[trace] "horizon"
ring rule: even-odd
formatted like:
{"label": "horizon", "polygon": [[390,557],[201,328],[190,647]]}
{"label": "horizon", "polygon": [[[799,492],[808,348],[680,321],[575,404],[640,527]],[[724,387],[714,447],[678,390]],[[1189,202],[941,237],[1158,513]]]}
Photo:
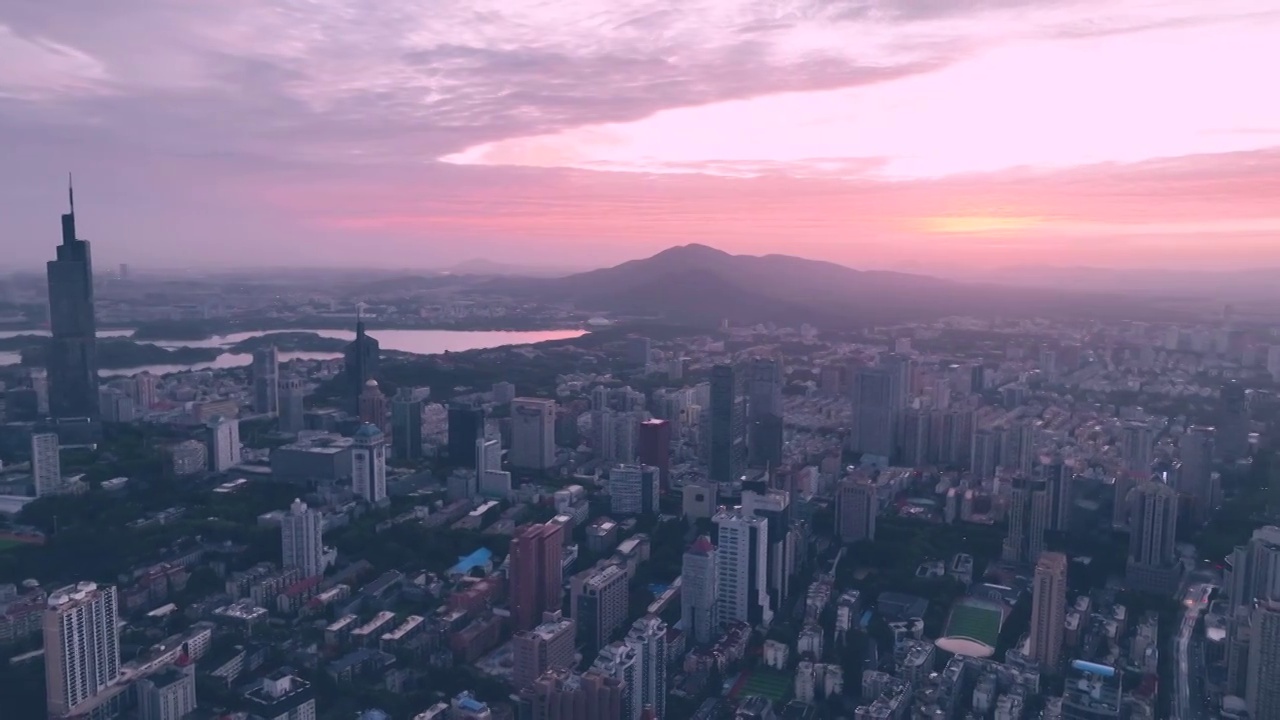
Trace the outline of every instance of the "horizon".
{"label": "horizon", "polygon": [[78,226],[103,268],[125,263],[136,269],[297,267],[437,270],[479,260],[543,271],[608,267],[679,245],[705,244],[733,254],[795,256],[853,267],[964,279],[1025,267],[1139,272],[1242,271],[1280,264],[1280,102],[1248,80],[1248,68],[1280,63],[1280,10],[1266,0],[1225,0],[1210,7],[1193,0],[1058,0],[1032,5],[986,0],[957,7],[925,0],[858,7],[806,5],[775,9],[742,0],[716,0],[673,8],[655,0],[549,7],[534,3],[462,3],[428,12],[400,0],[369,8],[352,0],[318,0],[305,8],[240,1],[160,10],[142,0],[124,0],[107,10],[96,5],[0,7],[0,133],[15,141],[0,176],[7,265],[37,269],[53,256],[68,169],[79,183]]}

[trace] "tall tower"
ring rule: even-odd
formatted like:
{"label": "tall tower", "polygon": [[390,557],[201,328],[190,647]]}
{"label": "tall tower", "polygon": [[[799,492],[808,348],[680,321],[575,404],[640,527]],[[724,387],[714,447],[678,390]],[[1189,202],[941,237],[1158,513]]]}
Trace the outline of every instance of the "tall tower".
{"label": "tall tower", "polygon": [[666,641],[667,625],[661,619],[653,615],[646,615],[634,623],[626,636],[625,643],[635,649],[637,660],[636,684],[634,701],[641,709],[641,718],[646,710],[651,710],[654,718],[667,718],[666,710],[668,654]]}
{"label": "tall tower", "polygon": [[515,629],[520,631],[534,629],[545,611],[560,611],[563,595],[562,581],[563,575],[562,567],[563,526],[553,523],[527,525],[518,529],[512,539],[510,546],[510,603]]}
{"label": "tall tower", "polygon": [[709,472],[711,480],[717,482],[730,482],[739,478],[746,466],[747,454],[745,426],[745,403],[738,371],[733,365],[720,364],[713,367],[711,372],[709,422],[710,439],[709,446]]}
{"label": "tall tower", "polygon": [[850,447],[852,451],[879,458],[886,462],[894,458],[897,448],[904,398],[905,372],[900,364],[867,368],[860,368],[855,372],[852,382],[852,396],[853,410],[850,440]]}
{"label": "tall tower", "polygon": [[784,382],[782,367],[777,360],[769,358],[755,358],[748,368],[747,408],[748,412],[748,449],[749,463],[754,467],[777,467],[782,463],[783,440],[784,433],[782,391]]}
{"label": "tall tower", "polygon": [[1229,595],[1231,609],[1249,605],[1256,599],[1271,599],[1280,600],[1280,527],[1266,526],[1254,530],[1250,539],[1245,545],[1236,547],[1232,555]]}
{"label": "tall tower", "polygon": [[344,375],[346,390],[347,411],[354,413],[359,413],[360,396],[369,380],[375,379],[378,372],[380,360],[380,346],[377,340],[367,335],[363,318],[363,305],[357,307],[356,338],[344,348]]}
{"label": "tall tower", "polygon": [[100,587],[91,582],[82,582],[50,594],[43,620],[46,678],[47,706],[50,716],[68,716],[87,708],[96,696],[114,684],[120,677],[120,660],[116,588],[109,586]]}
{"label": "tall tower", "polygon": [[873,480],[865,477],[851,478],[842,481],[837,488],[836,501],[836,532],[843,542],[848,543],[874,539],[876,519],[879,509],[877,488]]}
{"label": "tall tower", "polygon": [[1046,668],[1052,670],[1058,667],[1060,662],[1065,620],[1067,570],[1067,556],[1057,552],[1045,552],[1040,555],[1034,574],[1030,645],[1031,654]]}
{"label": "tall tower", "polygon": [[739,510],[725,510],[716,514],[712,520],[717,527],[716,569],[717,573],[717,619],[719,623],[745,622],[753,626],[769,626],[773,615],[766,583],[768,575],[768,521],[764,518],[745,514]]}
{"label": "tall tower", "polygon": [[47,263],[47,273],[51,337],[46,359],[50,386],[50,413],[56,418],[96,418],[98,414],[98,374],[96,350],[96,331],[95,304],[90,242],[76,238],[73,192],[69,184],[69,211],[61,216],[62,242],[57,248],[56,259]]}
{"label": "tall tower", "polygon": [[447,444],[449,461],[453,464],[464,467],[474,467],[476,440],[483,438],[485,417],[483,408],[473,404],[454,403],[449,406],[447,417]]}
{"label": "tall tower", "polygon": [[303,380],[293,377],[282,379],[279,384],[278,396],[279,408],[279,430],[288,433],[297,433],[305,429],[305,415],[304,402],[306,394],[306,386]]}
{"label": "tall tower", "polygon": [[1130,527],[1130,547],[1125,579],[1132,589],[1155,593],[1175,592],[1179,578],[1179,570],[1174,551],[1178,509],[1177,493],[1170,486],[1154,481],[1149,481],[1138,486],[1133,492],[1134,497]]}
{"label": "tall tower", "polygon": [[381,391],[375,379],[367,380],[358,400],[358,415],[361,422],[373,424],[385,433],[387,427],[387,405],[386,398]]}
{"label": "tall tower", "polygon": [[282,549],[282,565],[286,568],[300,568],[307,578],[322,575],[324,570],[322,533],[323,527],[323,518],[319,512],[311,509],[299,499],[295,499],[290,508],[289,513],[282,518],[281,527]]}
{"label": "tall tower", "polygon": [[226,472],[241,462],[241,445],[239,433],[239,420],[234,418],[226,418],[220,415],[211,418],[207,425],[210,469],[214,472]]}
{"label": "tall tower", "polygon": [[1280,602],[1268,600],[1259,602],[1254,609],[1250,625],[1249,659],[1246,682],[1246,699],[1250,718],[1280,718]]}
{"label": "tall tower", "polygon": [[1179,493],[1190,498],[1192,506],[1192,517],[1197,524],[1207,521],[1213,508],[1212,459],[1214,452],[1215,428],[1201,426],[1192,426],[1180,437],[1178,446],[1180,461],[1176,475],[1177,481],[1176,487]]}
{"label": "tall tower", "polygon": [[650,419],[639,423],[638,442],[638,457],[640,464],[656,467],[660,473],[661,490],[665,492],[670,487],[670,448],[672,433],[671,423],[667,420],[659,419]]}
{"label": "tall tower", "polygon": [[259,413],[271,415],[276,415],[279,411],[279,358],[277,348],[274,345],[254,350],[251,368],[253,380],[254,402],[254,409]]}
{"label": "tall tower", "polygon": [[1239,382],[1234,380],[1227,383],[1221,390],[1222,414],[1218,427],[1218,434],[1216,449],[1220,456],[1229,462],[1248,457],[1250,451],[1249,436],[1249,419],[1248,398],[1245,388]]}
{"label": "tall tower", "polygon": [[716,609],[717,585],[716,562],[716,549],[707,536],[701,536],[688,548],[683,557],[681,579],[682,623],[687,637],[694,643],[701,645],[709,644],[717,635]]}
{"label": "tall tower", "polygon": [[[422,416],[424,405],[423,400],[414,397],[413,392],[407,388],[401,388],[391,400],[392,455],[395,459],[405,461],[416,461],[422,458],[423,425]],[[473,457],[474,443],[463,452],[463,461],[468,457]],[[450,435],[450,454],[453,459],[452,435]],[[452,409],[449,417],[452,418]]]}
{"label": "tall tower", "polygon": [[386,437],[377,426],[366,422],[354,434],[354,444],[352,450],[352,475],[353,493],[372,504],[381,503],[386,497]]}
{"label": "tall tower", "polygon": [[508,459],[513,467],[525,469],[544,470],[553,467],[555,460],[554,430],[556,406],[555,400],[538,398],[516,398],[511,403],[512,436]]}
{"label": "tall tower", "polygon": [[60,444],[59,437],[54,433],[34,433],[31,438],[31,464],[35,495],[39,497],[59,492],[62,485],[62,480],[60,460]]}

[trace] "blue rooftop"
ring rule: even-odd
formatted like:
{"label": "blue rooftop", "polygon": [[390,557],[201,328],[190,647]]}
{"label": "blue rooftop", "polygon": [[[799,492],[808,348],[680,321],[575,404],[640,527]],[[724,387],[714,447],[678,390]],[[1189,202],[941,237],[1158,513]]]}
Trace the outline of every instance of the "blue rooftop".
{"label": "blue rooftop", "polygon": [[482,547],[468,555],[460,557],[458,563],[449,570],[450,574],[466,574],[476,567],[482,567],[490,563],[492,558],[492,552],[486,548]]}

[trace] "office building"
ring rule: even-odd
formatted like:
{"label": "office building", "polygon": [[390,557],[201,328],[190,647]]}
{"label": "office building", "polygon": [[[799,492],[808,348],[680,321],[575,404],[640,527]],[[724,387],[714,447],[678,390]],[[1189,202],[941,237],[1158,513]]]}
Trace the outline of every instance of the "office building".
{"label": "office building", "polygon": [[[391,401],[391,419],[392,455],[396,460],[404,462],[414,462],[423,458],[423,400],[416,398],[411,389],[401,388]],[[464,456],[471,456],[470,445]],[[451,444],[450,453],[454,452]]]}
{"label": "office building", "polygon": [[156,404],[157,385],[158,381],[157,376],[146,370],[134,376],[133,380],[136,385],[135,396],[137,408],[143,415]]}
{"label": "office building", "polygon": [[843,542],[850,543],[865,540],[874,540],[876,520],[879,508],[877,488],[874,481],[865,477],[851,477],[841,481],[837,489],[836,500],[836,532]]}
{"label": "office building", "polygon": [[1249,717],[1258,720],[1280,717],[1280,601],[1266,600],[1257,603],[1253,610],[1250,625],[1249,659],[1246,681],[1246,699]]}
{"label": "office building", "polygon": [[209,468],[207,444],[198,440],[187,440],[167,447],[166,451],[168,463],[166,469],[172,477],[184,477],[204,472]]}
{"label": "office building", "polygon": [[197,709],[195,675],[195,665],[187,661],[146,676],[137,681],[139,720],[182,720]]}
{"label": "office building", "polygon": [[670,660],[666,641],[668,626],[655,615],[646,615],[634,623],[623,642],[635,650],[636,662],[635,681],[632,690],[632,704],[640,712],[634,717],[643,718],[646,711],[651,711],[653,718],[667,718],[666,706],[667,688],[667,670]]}
{"label": "office building", "polygon": [[705,518],[709,519],[715,514],[717,506],[717,486],[714,484],[686,483],[682,489],[682,517],[688,521],[693,522],[700,518]]}
{"label": "office building", "polygon": [[564,619],[558,611],[544,613],[541,624],[530,630],[518,632],[513,637],[512,644],[514,685],[518,689],[527,687],[549,670],[570,669],[575,665],[576,623],[571,619]]}
{"label": "office building", "polygon": [[239,433],[239,420],[222,416],[215,416],[207,422],[207,443],[209,462],[209,469],[214,472],[226,472],[230,470],[241,462],[241,445]]}
{"label": "office building", "polygon": [[352,489],[357,496],[372,504],[381,503],[386,497],[386,437],[377,426],[365,422],[354,434],[351,448],[352,472]]}
{"label": "office building", "polygon": [[1229,463],[1249,457],[1250,452],[1249,430],[1250,420],[1247,391],[1239,381],[1231,380],[1221,389],[1222,414],[1217,429],[1215,449],[1219,457]]}
{"label": "office building", "polygon": [[618,465],[610,470],[608,484],[612,513],[616,515],[636,515],[656,513],[659,508],[660,474],[657,468],[643,465]]}
{"label": "office building", "polygon": [[767,561],[765,583],[770,600],[770,606],[775,614],[779,613],[789,593],[790,581],[795,569],[794,564],[799,534],[792,532],[790,496],[785,490],[770,489],[763,481],[743,482],[741,510],[743,514],[763,518],[767,521],[767,543],[766,547]]}
{"label": "office building", "polygon": [[133,422],[136,418],[136,408],[132,396],[116,388],[108,387],[99,389],[99,418],[106,423],[126,423]]}
{"label": "office building", "polygon": [[603,718],[618,718],[622,715],[623,682],[594,670],[579,674],[564,670],[550,670],[537,679],[531,686],[521,690],[519,695],[520,717],[524,720],[596,720]]}
{"label": "office building", "polygon": [[853,410],[850,435],[850,450],[873,459],[879,464],[884,465],[894,459],[900,424],[903,398],[900,374],[893,367],[863,367],[855,372],[852,382],[852,396]]}
{"label": "office building", "polygon": [[47,708],[51,716],[63,717],[89,711],[96,705],[95,700],[117,682],[121,672],[116,588],[109,586],[99,586],[91,582],[83,582],[54,592],[49,595],[43,619],[44,657],[45,663]]}
{"label": "office building", "polygon": [[276,415],[279,411],[279,358],[277,349],[274,345],[254,350],[252,357],[251,371],[254,397],[254,410],[261,414]]}
{"label": "office building", "polygon": [[1121,453],[1125,469],[1141,476],[1149,477],[1152,471],[1152,467],[1156,433],[1148,424],[1137,422],[1129,422],[1122,427],[1120,441]]}
{"label": "office building", "polygon": [[510,544],[510,601],[512,620],[517,631],[530,630],[537,625],[544,612],[560,611],[563,601],[562,574],[562,551],[564,540],[564,526],[554,523],[526,525],[516,530]]}
{"label": "office building", "polygon": [[449,406],[447,417],[447,449],[450,463],[464,467],[474,467],[476,459],[475,452],[476,441],[485,437],[485,414],[482,407],[474,404],[454,403]]}
{"label": "office building", "polygon": [[1175,553],[1175,540],[1178,512],[1177,493],[1170,486],[1154,481],[1148,481],[1135,487],[1130,526],[1130,546],[1126,572],[1126,582],[1131,589],[1160,594],[1172,593],[1176,590],[1180,575]]}
{"label": "office building", "polygon": [[713,523],[717,526],[716,555],[717,587],[717,623],[745,622],[753,626],[768,626],[772,620],[772,610],[767,588],[768,568],[768,522],[765,518],[745,514],[738,510],[724,510],[713,516]]}
{"label": "office building", "polygon": [[1043,552],[1038,559],[1034,573],[1033,586],[1033,597],[1030,639],[1030,654],[1052,673],[1060,664],[1065,625],[1066,589],[1068,561],[1064,554],[1056,552]]}
{"label": "office building", "polygon": [[59,493],[63,485],[60,461],[60,443],[58,435],[54,433],[36,433],[31,436],[31,466],[35,497]]}
{"label": "office building", "polygon": [[784,383],[783,371],[779,361],[768,358],[754,358],[747,369],[747,387],[748,461],[753,468],[775,468],[782,464],[784,433],[782,391]]}
{"label": "office building", "polygon": [[601,674],[619,681],[622,689],[622,701],[618,720],[642,720],[643,706],[641,702],[642,690],[639,677],[641,670],[637,651],[635,647],[624,642],[615,642],[600,649],[591,669]]}
{"label": "office building", "polygon": [[710,644],[718,635],[718,625],[716,615],[717,593],[716,548],[705,534],[694,541],[683,556],[681,579],[681,595],[682,625],[688,642],[700,645]]}
{"label": "office building", "polygon": [[1250,605],[1257,599],[1280,600],[1280,527],[1266,526],[1254,530],[1250,539],[1245,545],[1235,547],[1231,557],[1231,568],[1227,588],[1231,609]]}
{"label": "office building", "polygon": [[282,432],[296,434],[305,429],[305,407],[306,385],[304,380],[294,377],[280,379],[278,393],[278,400],[279,428]]}
{"label": "office building", "polygon": [[1178,441],[1179,462],[1175,474],[1177,492],[1190,500],[1192,521],[1199,524],[1207,521],[1215,504],[1212,468],[1215,440],[1215,428],[1200,426],[1190,426]]}
{"label": "office building", "polygon": [[666,492],[670,487],[670,448],[672,436],[672,424],[666,419],[650,419],[639,423],[638,442],[638,459],[640,464],[655,467],[659,470],[660,486],[662,492]]}
{"label": "office building", "polygon": [[721,364],[712,367],[710,388],[708,463],[710,479],[714,482],[731,482],[741,478],[747,462],[746,429],[746,402],[742,392],[742,384],[739,371],[733,365]]}
{"label": "office building", "polygon": [[528,470],[545,470],[551,468],[555,461],[554,429],[556,406],[555,400],[536,398],[515,398],[511,404],[511,442],[508,458],[513,467]]}
{"label": "office building", "polygon": [[49,314],[51,336],[46,353],[49,388],[49,409],[54,418],[83,418],[96,419],[98,415],[98,380],[94,286],[90,242],[76,238],[74,195],[69,185],[69,211],[61,216],[62,242],[56,249],[56,259],[47,263]]}
{"label": "office building", "polygon": [[611,564],[586,570],[574,578],[573,617],[578,627],[578,640],[588,654],[593,653],[608,642],[611,637],[624,626],[629,612],[629,581],[627,571],[623,566]]}
{"label": "office building", "polygon": [[358,416],[361,422],[374,425],[385,433],[387,429],[387,423],[388,411],[386,398],[381,391],[376,380],[370,379],[366,383],[358,399]]}
{"label": "office building", "polygon": [[247,707],[251,720],[316,720],[315,694],[309,682],[283,671],[275,671],[266,677],[245,695],[244,703]]}
{"label": "office building", "polygon": [[324,554],[322,537],[323,527],[323,518],[320,512],[309,508],[304,502],[296,499],[292,504],[288,513],[281,519],[282,557],[282,566],[287,569],[296,568],[302,570],[304,577],[313,577],[322,575],[324,571]]}
{"label": "office building", "polygon": [[347,411],[358,414],[360,410],[360,397],[369,381],[377,378],[380,361],[380,345],[377,340],[367,335],[361,313],[358,311],[355,339],[345,347],[343,354],[344,360],[343,376],[346,393]]}
{"label": "office building", "polygon": [[1051,527],[1055,509],[1055,496],[1052,487],[1042,478],[1032,479],[1019,475],[1012,479],[1007,518],[1008,529],[1002,551],[1002,559],[1008,562],[1024,564],[1035,564],[1045,545],[1045,534]]}

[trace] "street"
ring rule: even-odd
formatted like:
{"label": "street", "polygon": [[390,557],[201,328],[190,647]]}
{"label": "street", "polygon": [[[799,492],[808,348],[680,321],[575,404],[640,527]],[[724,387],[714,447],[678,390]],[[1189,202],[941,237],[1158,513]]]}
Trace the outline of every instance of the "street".
{"label": "street", "polygon": [[1175,642],[1177,670],[1174,679],[1174,693],[1172,708],[1174,720],[1200,720],[1203,716],[1203,654],[1199,649],[1195,631],[1202,613],[1206,609],[1215,586],[1207,583],[1196,583],[1187,587],[1181,598],[1185,609]]}

